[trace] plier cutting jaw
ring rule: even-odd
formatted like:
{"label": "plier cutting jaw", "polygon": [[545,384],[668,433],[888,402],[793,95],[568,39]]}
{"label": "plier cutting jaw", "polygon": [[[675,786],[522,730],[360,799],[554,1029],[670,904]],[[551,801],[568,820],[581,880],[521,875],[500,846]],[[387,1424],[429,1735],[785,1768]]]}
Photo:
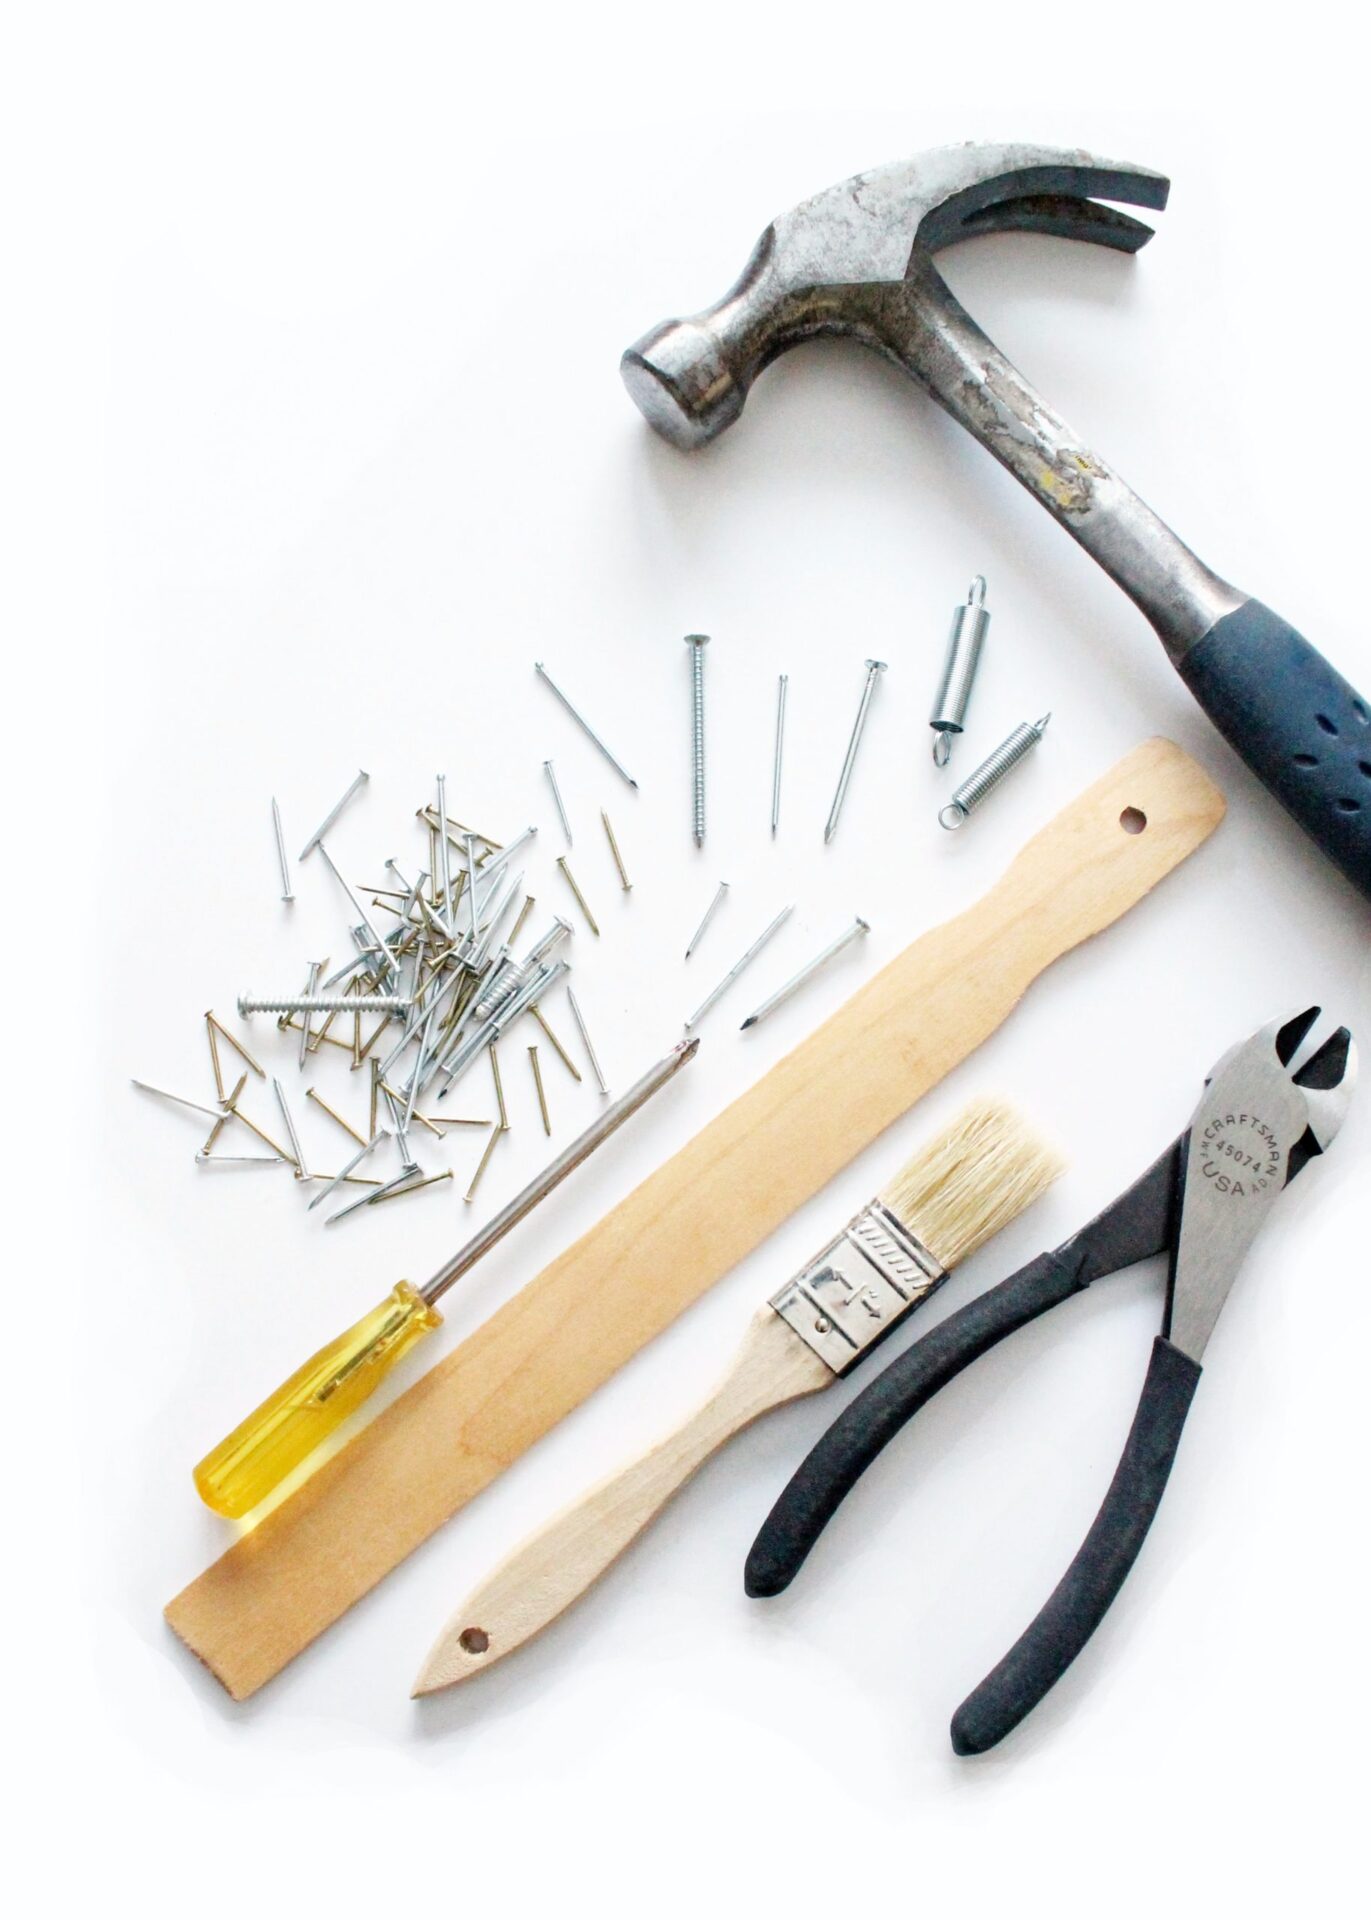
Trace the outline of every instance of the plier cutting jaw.
{"label": "plier cutting jaw", "polygon": [[1349,1030],[1339,1027],[1293,1069],[1321,1009],[1314,1007],[1264,1027],[1226,1053],[1214,1067],[1187,1130],[1124,1194],[1076,1235],[958,1311],[900,1356],[838,1417],[794,1475],[760,1531],[748,1557],[744,1583],[750,1596],[774,1595],[789,1585],[831,1515],[868,1465],[924,1403],[989,1347],[1095,1281],[1163,1250],[1171,1255],[1163,1331],[1155,1341],[1139,1405],[1116,1473],[1093,1525],[1066,1574],[1026,1632],[957,1710],[950,1729],[956,1752],[981,1753],[999,1742],[1031,1711],[1082,1650],[1125,1581],[1158,1508],[1202,1369],[1200,1360],[1237,1270],[1280,1191],[1336,1138],[1356,1082],[1356,1052]]}

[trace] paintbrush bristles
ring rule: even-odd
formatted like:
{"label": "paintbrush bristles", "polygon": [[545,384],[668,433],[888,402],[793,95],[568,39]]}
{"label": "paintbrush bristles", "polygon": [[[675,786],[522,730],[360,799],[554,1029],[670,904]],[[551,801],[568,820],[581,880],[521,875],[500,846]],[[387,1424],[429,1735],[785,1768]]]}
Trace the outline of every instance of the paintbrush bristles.
{"label": "paintbrush bristles", "polygon": [[907,1162],[878,1198],[945,1268],[954,1267],[1031,1205],[1062,1172],[1065,1162],[1014,1109],[1002,1101],[987,1099],[973,1102],[943,1132]]}

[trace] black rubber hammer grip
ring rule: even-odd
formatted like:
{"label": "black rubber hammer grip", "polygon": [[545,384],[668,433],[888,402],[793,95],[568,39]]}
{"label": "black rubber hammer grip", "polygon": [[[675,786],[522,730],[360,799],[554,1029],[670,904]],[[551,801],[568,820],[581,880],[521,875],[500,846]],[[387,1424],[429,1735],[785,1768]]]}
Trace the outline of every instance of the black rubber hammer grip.
{"label": "black rubber hammer grip", "polygon": [[1258,778],[1365,897],[1371,900],[1371,706],[1302,636],[1260,602],[1251,599],[1222,619],[1178,661],[1179,673],[1207,714]]}

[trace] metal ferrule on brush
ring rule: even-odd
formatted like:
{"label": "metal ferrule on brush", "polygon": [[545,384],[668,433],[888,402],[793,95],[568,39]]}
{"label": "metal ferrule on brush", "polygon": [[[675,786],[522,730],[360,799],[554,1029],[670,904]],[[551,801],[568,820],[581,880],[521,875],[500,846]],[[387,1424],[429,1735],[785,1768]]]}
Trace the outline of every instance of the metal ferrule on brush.
{"label": "metal ferrule on brush", "polygon": [[844,1374],[946,1278],[946,1270],[878,1199],[857,1214],[840,1235],[768,1302],[835,1374]]}

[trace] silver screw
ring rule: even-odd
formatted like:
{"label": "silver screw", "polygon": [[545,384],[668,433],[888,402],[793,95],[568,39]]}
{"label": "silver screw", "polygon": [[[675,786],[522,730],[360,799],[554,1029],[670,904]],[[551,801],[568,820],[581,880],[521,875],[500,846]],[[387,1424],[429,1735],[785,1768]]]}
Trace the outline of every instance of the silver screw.
{"label": "silver screw", "polygon": [[741,1023],[741,1030],[746,1030],[756,1025],[778,1008],[815,974],[851,943],[869,931],[869,924],[858,916],[851,927],[802,968]]}
{"label": "silver screw", "polygon": [[779,821],[786,708],[788,689],[788,673],[779,675],[778,689],[773,774],[771,816],[771,833],[775,838]]}
{"label": "silver screw", "polygon": [[704,647],[709,643],[709,635],[689,633],[684,639],[691,652],[692,821],[693,835],[697,847],[703,846],[706,826],[705,797],[704,671],[703,666]]}
{"label": "silver screw", "polygon": [[886,671],[886,662],[869,659],[866,663],[867,675],[838,784],[824,833],[825,844],[830,843],[836,832],[878,675]]}
{"label": "silver screw", "polygon": [[950,802],[939,811],[938,818],[944,829],[951,831],[959,828],[1011,771],[1040,741],[1051,717],[1050,712],[1034,723],[1024,723],[1017,727],[994,752],[955,791]]}
{"label": "silver screw", "polygon": [[302,862],[313,849],[321,843],[322,839],[339,817],[351,798],[369,779],[369,772],[360,769],[358,774],[306,844],[299,857]]}
{"label": "silver screw", "polygon": [[245,995],[238,997],[238,1009],[241,1016],[262,1012],[312,1015],[316,1013],[373,1012],[400,1015],[410,1011],[412,1003],[400,995],[335,995],[307,994],[293,997],[260,997]]}
{"label": "silver screw", "polygon": [[793,912],[793,906],[788,906],[781,911],[742,957],[688,1019],[685,1024],[687,1030],[696,1025],[769,941]]}
{"label": "silver screw", "polygon": [[573,843],[573,836],[551,760],[543,761],[543,767],[549,783],[557,813],[569,848]]}
{"label": "silver screw", "polygon": [[689,959],[705,932],[718,908],[729,891],[729,882],[720,882],[717,890],[688,945],[685,954],[685,960]]}
{"label": "silver screw", "polygon": [[282,888],[281,901],[288,903],[293,902],[294,896],[290,882],[288,859],[286,854],[280,810],[277,798],[273,796],[271,802],[274,835],[279,864]]}
{"label": "silver screw", "polygon": [[626,770],[552,679],[541,662],[535,662],[535,671],[544,681],[554,695],[580,727],[586,736],[629,786],[637,790],[638,784]]}

